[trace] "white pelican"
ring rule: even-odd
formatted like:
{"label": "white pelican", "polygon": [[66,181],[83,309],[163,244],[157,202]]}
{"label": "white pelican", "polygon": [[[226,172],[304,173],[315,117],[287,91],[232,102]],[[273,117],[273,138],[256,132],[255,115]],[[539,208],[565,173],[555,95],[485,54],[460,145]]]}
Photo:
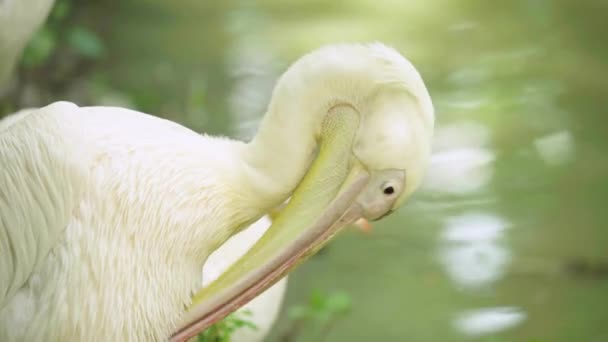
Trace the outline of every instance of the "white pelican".
{"label": "white pelican", "polygon": [[[169,339],[184,341],[262,292],[331,238],[342,225],[362,217],[373,220],[381,218],[400,206],[418,186],[428,162],[434,119],[430,97],[421,78],[413,66],[396,51],[381,44],[361,45],[352,44],[323,47],[299,59],[279,78],[267,111],[253,140],[248,143],[201,135],[175,123],[132,110],[112,107],[80,107],[63,101],[26,113],[0,129],[0,341],[30,340],[41,341],[101,340],[156,341]],[[193,297],[200,285],[200,270],[208,256],[230,237],[290,197],[290,201],[257,244],[217,280]]]}

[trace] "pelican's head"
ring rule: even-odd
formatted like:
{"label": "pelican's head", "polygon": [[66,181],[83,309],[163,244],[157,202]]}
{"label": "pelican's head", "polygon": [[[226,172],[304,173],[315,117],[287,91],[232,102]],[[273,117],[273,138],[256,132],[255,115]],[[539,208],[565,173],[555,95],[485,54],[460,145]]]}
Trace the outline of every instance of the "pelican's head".
{"label": "pelican's head", "polygon": [[282,202],[293,191],[291,199],[261,239],[223,275],[197,295],[184,325],[174,337],[174,341],[182,341],[250,300],[320,248],[345,225],[363,217],[370,220],[382,218],[403,204],[419,185],[430,155],[434,116],[430,97],[418,72],[407,60],[394,50],[381,44],[364,45],[334,45],[319,49],[299,59],[278,80],[267,112],[253,141],[248,145],[246,162],[254,172],[260,196]]}
{"label": "pelican's head", "polygon": [[319,134],[323,120],[319,120],[338,108],[346,106],[351,108],[358,114],[359,120],[358,130],[351,148],[352,155],[371,176],[369,184],[357,200],[361,207],[365,218],[372,220],[382,217],[398,208],[420,185],[430,154],[434,120],[434,112],[430,97],[420,75],[411,63],[395,50],[380,43],[366,45],[356,44],[331,45],[314,51],[296,61],[278,81],[270,108],[285,120],[290,120],[289,116],[309,117],[304,122]]}

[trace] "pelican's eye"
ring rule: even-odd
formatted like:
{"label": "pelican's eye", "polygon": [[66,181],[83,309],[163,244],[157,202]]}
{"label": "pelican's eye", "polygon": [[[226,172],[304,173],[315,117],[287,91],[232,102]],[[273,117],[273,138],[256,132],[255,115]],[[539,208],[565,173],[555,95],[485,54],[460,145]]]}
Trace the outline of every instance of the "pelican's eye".
{"label": "pelican's eye", "polygon": [[385,188],[384,186],[383,193],[386,195],[392,195],[395,191],[393,186],[386,186]]}

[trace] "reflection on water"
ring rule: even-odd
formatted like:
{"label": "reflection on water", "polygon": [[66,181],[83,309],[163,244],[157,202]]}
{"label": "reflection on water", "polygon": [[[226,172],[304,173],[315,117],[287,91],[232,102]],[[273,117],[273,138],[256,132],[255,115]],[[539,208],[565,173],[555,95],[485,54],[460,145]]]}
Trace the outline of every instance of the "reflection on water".
{"label": "reflection on water", "polygon": [[549,134],[536,139],[534,142],[535,147],[542,160],[549,165],[554,166],[567,162],[573,159],[574,155],[574,144],[572,135],[568,130],[555,133]]}
{"label": "reflection on water", "polygon": [[504,273],[510,259],[510,253],[504,245],[504,232],[506,225],[504,221],[496,216],[488,214],[466,213],[456,217],[447,219],[439,247],[439,258],[450,277],[457,285],[473,289],[488,285],[500,279]]}
{"label": "reflection on water", "polygon": [[431,165],[425,185],[431,190],[455,193],[463,193],[472,192],[483,188],[491,180],[492,172],[491,165],[487,165],[494,159],[493,153],[484,148],[462,148],[434,154],[431,160]]}
{"label": "reflection on water", "polygon": [[466,311],[462,313],[455,319],[453,324],[456,329],[465,334],[470,335],[482,335],[492,333],[511,328],[519,324],[525,320],[526,314],[519,309],[514,307],[496,307],[494,308],[488,308]]}
{"label": "reflection on water", "polygon": [[489,132],[488,128],[478,123],[469,121],[464,121],[453,124],[437,127],[434,139],[434,150],[431,160],[431,165],[423,185],[425,189],[436,192],[459,193],[466,193],[480,190],[490,182],[492,175],[492,163],[495,158],[494,154],[487,146],[489,142]]}

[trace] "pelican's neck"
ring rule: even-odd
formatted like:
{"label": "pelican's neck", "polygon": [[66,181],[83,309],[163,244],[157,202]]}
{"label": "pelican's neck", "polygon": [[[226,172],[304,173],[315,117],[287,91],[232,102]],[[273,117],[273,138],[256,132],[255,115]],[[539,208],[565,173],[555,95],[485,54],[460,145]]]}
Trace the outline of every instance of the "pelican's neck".
{"label": "pelican's neck", "polygon": [[315,155],[317,146],[317,125],[314,116],[322,116],[299,113],[279,113],[271,111],[265,115],[257,134],[251,142],[245,145],[243,159],[246,165],[246,176],[251,187],[258,199],[258,203],[262,203],[267,206],[261,209],[266,211],[284,202],[295,188],[308,169]]}
{"label": "pelican's neck", "polygon": [[323,53],[323,56],[305,56],[292,65],[278,80],[268,109],[253,140],[245,146],[243,158],[247,166],[247,177],[258,199],[267,202],[266,211],[284,202],[293,191],[308,169],[315,156],[322,123],[328,111],[336,104],[348,104],[358,109],[361,101],[370,93],[369,88],[375,84],[365,77],[356,77],[364,68],[356,68],[351,65],[343,65],[344,58],[335,58]]}
{"label": "pelican's neck", "polygon": [[319,50],[301,58],[296,62],[280,77],[274,90],[268,110],[261,123],[257,134],[251,142],[245,145],[243,159],[247,167],[246,177],[259,203],[263,200],[267,205],[265,211],[283,202],[293,191],[310,166],[315,154],[322,123],[328,111],[337,104],[348,104],[360,112],[364,112],[367,101],[376,92],[376,72],[370,71],[370,65],[374,65],[367,56],[365,48],[361,46],[338,46]]}

